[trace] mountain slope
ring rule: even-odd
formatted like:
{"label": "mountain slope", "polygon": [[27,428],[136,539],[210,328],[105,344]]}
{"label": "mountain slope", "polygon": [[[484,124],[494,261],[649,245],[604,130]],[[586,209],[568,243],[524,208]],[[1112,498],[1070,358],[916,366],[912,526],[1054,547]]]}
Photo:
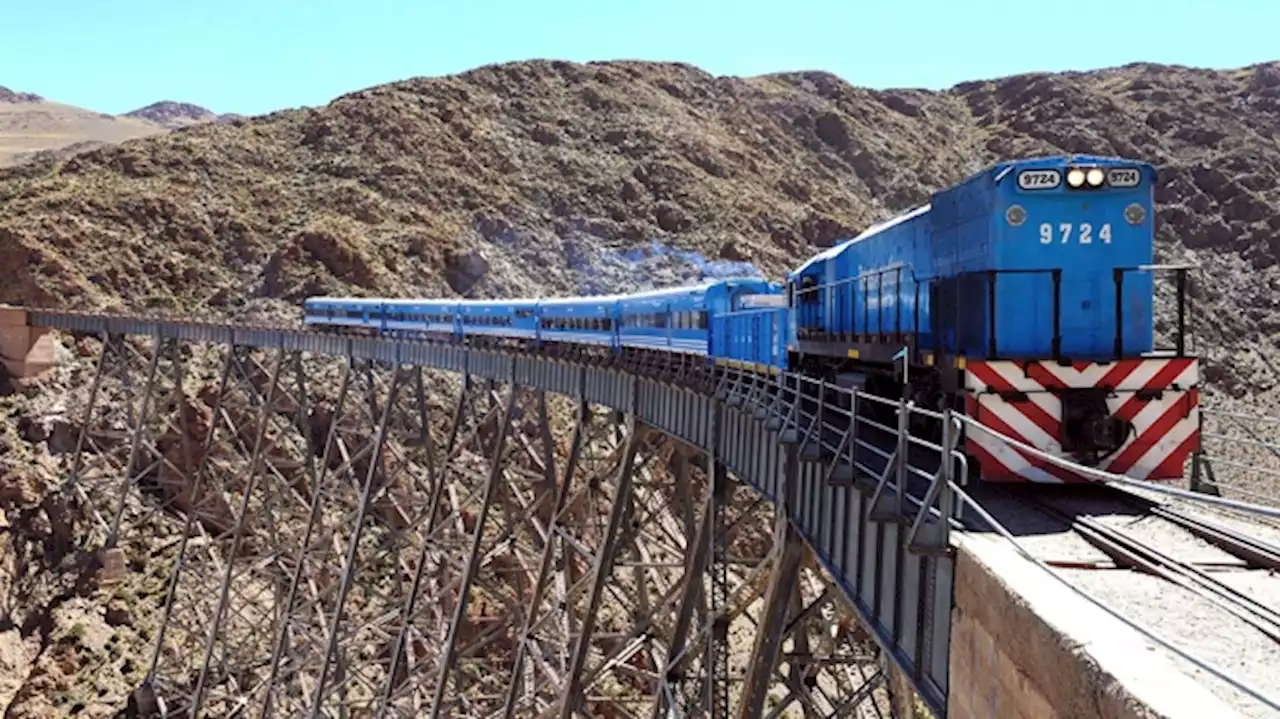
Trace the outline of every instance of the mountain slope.
{"label": "mountain slope", "polygon": [[50,101],[34,93],[19,92],[0,86],[0,167],[11,166],[34,159],[39,153],[51,153],[57,157],[66,157],[100,146],[158,134],[199,122],[218,121],[224,117],[194,105],[166,101],[117,116]]}
{"label": "mountain slope", "polygon": [[1152,160],[1161,170],[1159,234],[1163,259],[1200,261],[1207,269],[1198,304],[1244,307],[1200,328],[1222,357],[1230,388],[1275,384],[1256,349],[1280,324],[1271,299],[1277,271],[1280,189],[1280,63],[1222,72],[1150,65],[1059,75],[1034,74],[964,84],[945,92],[865,90],[825,73],[791,73],[751,78],[715,77],[686,65],[625,62],[588,64],[537,61],[481,68],[452,77],[415,79],[355,92],[321,107],[211,125],[11,171],[0,177],[0,197],[9,207],[0,224],[0,258],[12,258],[0,300],[45,304],[180,309],[233,313],[264,307],[290,318],[301,296],[320,291],[392,294],[579,292],[687,278],[703,259],[747,260],[774,277],[823,246],[927,198],[929,193],[996,159],[1045,152],[1116,154]]}
{"label": "mountain slope", "polygon": [[143,119],[171,130],[204,122],[226,122],[239,117],[238,115],[220,115],[198,105],[166,100],[123,114],[127,117]]}
{"label": "mountain slope", "polygon": [[[1118,154],[1152,161],[1159,167],[1159,254],[1161,261],[1197,261],[1206,268],[1194,302],[1213,314],[1197,326],[1213,360],[1208,370],[1216,388],[1264,404],[1277,395],[1268,356],[1280,328],[1280,212],[1280,64],[1222,72],[1138,65],[1099,72],[1021,76],[963,84],[946,92],[864,90],[824,73],[791,73],[752,78],[714,77],[689,66],[622,62],[587,65],[529,62],[482,68],[453,77],[411,80],[348,94],[323,107],[194,126],[61,159],[46,155],[0,172],[0,301],[47,306],[188,312],[196,316],[297,322],[299,300],[311,293],[501,296],[625,290],[692,279],[703,273],[761,271],[775,278],[824,246],[927,199],[930,193],[997,159],[1047,152]],[[26,606],[13,606],[12,627],[0,633],[0,653],[16,666],[0,695],[14,717],[47,717],[87,696],[96,697],[81,715],[110,716],[146,666],[154,586],[135,605],[101,592],[78,596],[75,562],[38,563],[81,546],[92,520],[61,500],[67,450],[77,429],[67,410],[89,385],[91,339],[62,349],[65,363],[40,384],[0,382],[0,510],[13,530],[0,536],[4,567],[26,567]],[[74,642],[75,628],[121,640],[110,648]],[[182,123],[193,111],[164,105],[142,114]]]}
{"label": "mountain slope", "polygon": [[0,167],[16,164],[30,158],[39,152],[64,150],[81,151],[106,143],[114,143],[164,132],[164,128],[141,119],[114,116],[46,100],[38,95],[16,92],[0,86]]}

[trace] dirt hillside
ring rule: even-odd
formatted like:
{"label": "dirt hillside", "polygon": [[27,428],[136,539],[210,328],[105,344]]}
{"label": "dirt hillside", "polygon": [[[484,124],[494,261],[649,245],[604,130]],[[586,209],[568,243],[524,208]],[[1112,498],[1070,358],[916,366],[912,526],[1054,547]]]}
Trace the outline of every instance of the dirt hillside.
{"label": "dirt hillside", "polygon": [[185,128],[179,132],[97,149],[66,161],[45,160],[0,173],[1,301],[80,307],[123,306],[235,314],[268,304],[281,313],[311,292],[490,295],[590,291],[629,282],[671,282],[716,261],[747,261],[774,278],[819,248],[926,198],[928,193],[998,158],[1053,151],[1125,155],[1153,161],[1161,171],[1159,234],[1165,259],[1191,259],[1205,266],[1202,303],[1243,307],[1202,327],[1206,341],[1222,350],[1226,387],[1269,386],[1276,380],[1256,347],[1269,344],[1280,321],[1272,306],[1280,244],[1280,145],[1280,63],[1223,72],[1150,65],[1059,75],[1036,74],[963,84],[945,92],[865,90],[825,73],[792,73],[750,78],[718,77],[676,64],[530,62],[480,68],[457,76],[411,80],[348,94],[326,106]]}
{"label": "dirt hillside", "polygon": [[[1115,154],[1148,160],[1158,165],[1160,260],[1198,262],[1205,268],[1195,302],[1212,320],[1198,323],[1216,388],[1256,404],[1274,403],[1278,375],[1268,359],[1280,333],[1280,63],[1222,72],[1143,64],[1090,73],[1020,76],[960,85],[945,92],[865,90],[825,73],[792,73],[750,78],[719,77],[676,64],[525,62],[376,87],[340,97],[325,107],[203,123],[58,159],[48,154],[0,172],[0,302],[75,308],[112,308],[296,321],[299,301],[308,294],[517,296],[624,290],[694,279],[702,274],[760,272],[775,278],[822,247],[926,199],[929,193],[997,159],[1049,152]],[[40,528],[58,516],[48,505],[55,439],[75,430],[46,416],[55,399],[0,383],[0,505],[33,557],[71,539]],[[12,606],[16,628],[0,634],[0,654],[27,657],[29,675],[13,686],[14,716],[45,716],[35,696],[51,682],[74,682],[72,668],[53,669],[47,648],[80,616],[117,610],[89,606],[80,614],[33,620]],[[189,109],[164,105],[143,121],[188,125]],[[59,377],[90,377],[70,346]],[[114,686],[99,694],[104,705],[123,700]],[[31,607],[49,598],[32,594]]]}
{"label": "dirt hillside", "polygon": [[222,121],[233,116],[220,116],[196,105],[165,101],[117,116],[48,100],[33,93],[15,91],[0,85],[0,168],[46,158],[65,158],[100,146],[163,133],[176,128],[201,122]]}

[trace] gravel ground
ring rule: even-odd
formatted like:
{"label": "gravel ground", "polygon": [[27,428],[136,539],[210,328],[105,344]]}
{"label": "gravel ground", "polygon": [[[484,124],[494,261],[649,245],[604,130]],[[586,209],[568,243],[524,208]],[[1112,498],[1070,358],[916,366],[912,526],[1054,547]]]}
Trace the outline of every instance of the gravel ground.
{"label": "gravel ground", "polygon": [[1010,496],[981,487],[976,487],[971,490],[974,496],[988,512],[1018,539],[1019,544],[1040,560],[1053,564],[1069,565],[1074,564],[1086,565],[1093,564],[1103,568],[1115,566],[1110,558],[1060,522],[1046,516],[1041,512],[1018,502]]}
{"label": "gravel ground", "polygon": [[[1214,572],[1215,578],[1227,585],[1258,602],[1273,608],[1280,608],[1280,577],[1273,572],[1267,573],[1255,571],[1235,572]],[[1280,673],[1280,665],[1275,670]]]}
{"label": "gravel ground", "polygon": [[[1055,566],[1068,579],[1125,618],[1152,630],[1184,651],[1253,687],[1279,706],[1272,708],[1161,646],[1154,649],[1168,655],[1174,665],[1249,717],[1280,717],[1280,644],[1202,596],[1163,580],[1132,570],[1097,571],[1115,565],[1102,553],[1057,520],[998,491],[983,492],[982,505],[1034,556]],[[1068,501],[1054,493],[1054,506],[1096,516],[1100,522],[1171,555],[1201,564],[1226,566],[1213,569],[1212,576],[1267,605],[1280,610],[1280,576],[1269,570],[1246,570],[1241,560],[1164,520],[1115,508],[1115,502],[1097,494],[1086,494]],[[1276,542],[1280,532],[1223,516],[1219,511],[1179,507],[1187,512]],[[1098,569],[1079,568],[1093,561]]]}
{"label": "gravel ground", "polygon": [[1248,566],[1246,561],[1203,540],[1184,529],[1164,519],[1152,516],[1137,518],[1127,515],[1093,515],[1099,524],[1122,533],[1131,539],[1150,546],[1168,556],[1195,564],[1208,565],[1229,565]]}
{"label": "gravel ground", "polygon": [[1232,677],[1251,685],[1278,705],[1272,709],[1160,645],[1154,650],[1163,653],[1182,671],[1248,717],[1280,718],[1280,647],[1259,631],[1230,615],[1200,596],[1164,581],[1135,572],[1121,571],[1103,573],[1068,569],[1064,574],[1078,586],[1104,602],[1123,617],[1155,631],[1165,640]]}
{"label": "gravel ground", "polygon": [[1194,517],[1212,522],[1247,534],[1280,548],[1280,518],[1275,519],[1256,517],[1198,502],[1173,499],[1169,503],[1169,507]]}

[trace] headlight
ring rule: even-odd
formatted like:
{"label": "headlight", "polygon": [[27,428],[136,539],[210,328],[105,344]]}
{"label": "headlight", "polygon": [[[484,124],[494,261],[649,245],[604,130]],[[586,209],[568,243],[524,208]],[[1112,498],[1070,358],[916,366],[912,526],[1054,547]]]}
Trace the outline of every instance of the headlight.
{"label": "headlight", "polygon": [[1006,209],[1006,218],[1008,223],[1012,226],[1016,227],[1022,225],[1025,221],[1027,217],[1027,211],[1020,205],[1015,204]]}
{"label": "headlight", "polygon": [[1086,180],[1089,185],[1093,187],[1100,187],[1104,181],[1104,174],[1102,170],[1098,168],[1090,168],[1086,175]]}
{"label": "headlight", "polygon": [[1141,204],[1133,203],[1126,207],[1124,214],[1125,219],[1131,224],[1136,225],[1140,224],[1146,219],[1146,210]]}
{"label": "headlight", "polygon": [[1077,188],[1083,185],[1085,181],[1085,172],[1078,168],[1071,168],[1067,174],[1067,183],[1070,187]]}

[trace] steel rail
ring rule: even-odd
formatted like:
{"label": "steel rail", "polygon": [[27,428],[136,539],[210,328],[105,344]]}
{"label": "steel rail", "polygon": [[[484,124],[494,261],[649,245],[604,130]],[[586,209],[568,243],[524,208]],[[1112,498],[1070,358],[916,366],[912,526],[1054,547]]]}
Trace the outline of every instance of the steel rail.
{"label": "steel rail", "polygon": [[1024,497],[1023,501],[1056,518],[1071,525],[1076,532],[1119,563],[1142,570],[1186,589],[1217,605],[1270,637],[1274,641],[1280,644],[1280,613],[1215,578],[1188,562],[1178,559],[1155,547],[1153,543],[1140,540],[1121,530],[1103,524],[1094,516],[1080,516],[1055,506],[1042,498]]}
{"label": "steel rail", "polygon": [[1274,710],[1280,711],[1280,698],[1271,697],[1249,682],[1235,677],[1198,656],[1177,646],[1169,640],[1144,624],[1127,617],[1109,604],[1069,580],[1060,572],[1033,554],[1007,529],[958,484],[951,482],[951,489],[955,497],[981,517],[994,531],[1011,544],[1017,553],[1046,572],[1069,590],[1110,616],[1181,658],[1261,703]]}

